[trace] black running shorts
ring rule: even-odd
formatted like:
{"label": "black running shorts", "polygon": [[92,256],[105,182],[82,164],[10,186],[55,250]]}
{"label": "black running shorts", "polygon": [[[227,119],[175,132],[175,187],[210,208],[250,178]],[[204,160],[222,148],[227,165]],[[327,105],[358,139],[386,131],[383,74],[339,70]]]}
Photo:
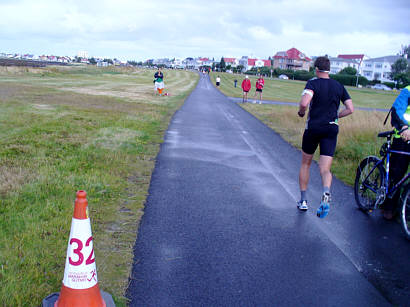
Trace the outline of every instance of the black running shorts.
{"label": "black running shorts", "polygon": [[256,89],[257,92],[262,92],[262,89]]}
{"label": "black running shorts", "polygon": [[312,128],[306,129],[303,135],[302,146],[302,150],[307,154],[314,154],[319,144],[320,146],[320,155],[330,156],[333,157],[336,147],[338,131],[338,125],[332,124],[328,124],[330,125],[318,128]]}

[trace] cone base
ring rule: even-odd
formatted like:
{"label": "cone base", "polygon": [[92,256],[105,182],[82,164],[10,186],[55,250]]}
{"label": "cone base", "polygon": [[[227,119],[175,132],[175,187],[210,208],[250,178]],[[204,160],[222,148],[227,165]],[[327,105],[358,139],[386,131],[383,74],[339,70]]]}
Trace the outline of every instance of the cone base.
{"label": "cone base", "polygon": [[67,307],[71,306],[82,307],[106,307],[106,304],[101,295],[98,284],[90,288],[86,289],[74,289],[66,287],[63,283],[61,290],[60,295],[57,301],[55,302],[54,307]]}

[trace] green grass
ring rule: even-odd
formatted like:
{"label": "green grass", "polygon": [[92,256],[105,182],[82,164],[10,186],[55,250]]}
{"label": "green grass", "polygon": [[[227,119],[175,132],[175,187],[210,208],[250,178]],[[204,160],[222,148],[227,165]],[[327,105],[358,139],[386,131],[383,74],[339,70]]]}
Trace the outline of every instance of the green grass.
{"label": "green grass", "polygon": [[[263,99],[272,100],[276,100],[288,102],[299,102],[303,90],[306,83],[307,82],[294,80],[284,80],[265,78],[265,84],[263,92]],[[360,107],[380,108],[389,109],[393,103],[398,94],[397,92],[389,91],[387,92],[364,88],[346,87],[352,99],[355,106]],[[226,95],[232,97],[242,97],[242,92],[241,85],[244,75],[231,74],[225,73],[211,73],[211,79],[214,85],[216,76],[219,75],[221,80],[220,90]],[[257,78],[253,76],[249,76],[252,84],[252,88],[248,95],[248,98],[253,98],[255,93],[255,85]],[[234,87],[234,79],[238,80],[237,88]]]}
{"label": "green grass", "polygon": [[172,96],[162,97],[154,95],[152,79],[154,71],[123,69],[102,69],[79,67],[70,67],[37,69],[17,68],[0,68],[0,79],[0,300],[3,306],[37,306],[50,293],[60,291],[63,276],[67,245],[76,190],[82,189],[87,191],[100,289],[112,294],[118,306],[125,306],[124,292],[132,265],[133,247],[156,156],[170,119],[196,84],[198,75],[183,71],[165,71],[166,89]]}

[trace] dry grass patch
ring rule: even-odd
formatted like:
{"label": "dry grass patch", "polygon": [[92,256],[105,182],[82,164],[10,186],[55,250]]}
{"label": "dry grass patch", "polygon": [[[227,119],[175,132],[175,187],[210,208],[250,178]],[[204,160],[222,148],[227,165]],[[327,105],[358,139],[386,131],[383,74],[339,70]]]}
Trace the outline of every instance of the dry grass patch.
{"label": "dry grass patch", "polygon": [[116,150],[123,146],[131,146],[137,142],[137,139],[144,136],[144,132],[140,131],[137,131],[129,129],[114,127],[105,128],[101,129],[97,132],[97,137],[93,140],[93,145],[100,146],[100,147],[112,150]]}
{"label": "dry grass patch", "polygon": [[5,164],[7,165],[0,165],[0,195],[4,196],[8,193],[13,192],[17,190],[23,185],[31,180],[35,176],[32,171],[30,171],[22,167],[16,166],[12,166]]}

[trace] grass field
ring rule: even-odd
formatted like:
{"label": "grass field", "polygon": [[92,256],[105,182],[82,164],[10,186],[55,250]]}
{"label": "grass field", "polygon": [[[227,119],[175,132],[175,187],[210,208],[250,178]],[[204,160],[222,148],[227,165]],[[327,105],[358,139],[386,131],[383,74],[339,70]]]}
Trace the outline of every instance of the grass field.
{"label": "grass field", "polygon": [[160,97],[153,94],[153,71],[128,69],[73,67],[30,68],[0,67],[0,286],[0,306],[38,306],[47,294],[60,291],[63,276],[67,245],[76,190],[87,190],[99,284],[102,289],[112,294],[118,306],[125,305],[124,293],[132,265],[133,249],[139,220],[142,214],[156,155],[171,117],[197,83],[197,75],[187,71],[164,71],[166,90],[171,96]]}
{"label": "grass field", "polygon": [[[301,94],[306,83],[305,81],[287,80],[265,78],[265,84],[263,92],[263,99],[271,100],[275,100],[287,102],[299,102]],[[382,91],[364,88],[346,87],[346,88],[351,96],[355,106],[359,107],[380,108],[389,109],[397,96],[399,92],[387,91]],[[216,76],[219,75],[221,80],[220,90],[226,95],[232,97],[242,97],[242,92],[241,85],[244,75],[239,75],[224,73],[211,73],[210,77],[214,85]],[[255,85],[257,77],[249,76],[252,84],[252,88],[248,95],[248,98],[253,98],[255,93]],[[237,88],[234,87],[234,79],[238,80]]]}
{"label": "grass field", "polygon": [[[332,172],[340,179],[350,185],[354,185],[355,173],[359,161],[369,154],[378,155],[380,147],[384,140],[377,138],[377,132],[391,130],[390,124],[382,125],[387,113],[374,111],[364,111],[356,110],[353,115],[340,119],[340,130],[335,157],[332,167]],[[244,109],[253,114],[263,122],[281,135],[287,141],[296,147],[301,149],[301,139],[305,125],[306,117],[302,119],[297,116],[297,107],[280,105],[256,104],[240,104]],[[289,80],[272,80],[265,77],[265,85],[262,98],[282,101],[299,102],[301,93],[306,82]],[[387,92],[370,89],[358,89],[351,87],[346,87],[353,100],[355,106],[389,109],[398,95],[398,92]],[[221,90],[226,96],[242,97],[242,92],[240,85],[243,79],[243,75],[237,75],[222,73],[212,73],[210,78],[214,81],[218,74],[221,78]],[[249,97],[253,98],[256,78],[250,76],[253,87]],[[238,79],[238,88],[234,87],[234,79]]]}

